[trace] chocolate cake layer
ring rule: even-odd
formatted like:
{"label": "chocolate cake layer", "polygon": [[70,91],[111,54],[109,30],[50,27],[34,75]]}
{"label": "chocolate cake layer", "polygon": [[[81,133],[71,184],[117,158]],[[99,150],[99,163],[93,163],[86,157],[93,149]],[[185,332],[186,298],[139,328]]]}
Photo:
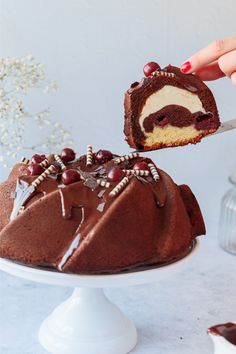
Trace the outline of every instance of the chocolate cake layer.
{"label": "chocolate cake layer", "polygon": [[213,129],[217,129],[218,127],[212,113],[204,113],[200,112],[192,113],[187,109],[183,107],[176,105],[169,105],[156,112],[151,114],[144,119],[143,125],[146,132],[152,132],[155,126],[163,127],[169,124],[176,127],[186,127],[190,125],[194,125],[194,127],[198,130]]}
{"label": "chocolate cake layer", "polygon": [[32,175],[32,171],[40,170],[39,164],[16,164],[7,181],[0,185],[0,221],[0,256],[35,266],[52,267],[60,271],[75,273],[113,273],[128,269],[135,269],[140,265],[145,266],[173,261],[188,253],[195,237],[205,233],[204,224],[199,206],[190,189],[186,186],[177,186],[167,174],[155,166],[152,160],[133,154],[120,157],[104,150],[95,154],[88,148],[88,153],[71,161],[62,161],[59,155],[51,155],[44,161],[45,165],[40,175]]}

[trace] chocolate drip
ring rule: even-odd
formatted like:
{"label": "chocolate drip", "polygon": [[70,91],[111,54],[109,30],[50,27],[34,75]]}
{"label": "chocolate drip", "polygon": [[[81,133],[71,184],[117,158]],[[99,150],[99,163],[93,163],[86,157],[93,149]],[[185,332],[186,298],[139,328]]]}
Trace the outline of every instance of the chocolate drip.
{"label": "chocolate drip", "polygon": [[73,253],[77,248],[79,246],[80,240],[80,234],[79,232],[82,225],[85,219],[85,214],[84,209],[85,208],[81,207],[82,213],[82,217],[79,225],[77,231],[76,229],[75,237],[73,240],[73,241],[68,249],[63,256],[61,261],[58,266],[59,268],[59,270],[63,270],[63,268],[66,263]]}
{"label": "chocolate drip", "polygon": [[[61,203],[62,213],[63,218],[68,219],[72,218],[73,208],[84,208],[89,210],[89,216],[93,218],[93,213],[95,218],[97,216],[96,211],[102,208],[98,206],[107,201],[105,199],[103,194],[107,191],[103,189],[98,190],[98,193],[96,193],[88,187],[84,185],[82,181],[75,183],[70,185],[66,187],[60,188],[59,189],[61,199]],[[104,210],[104,205],[103,208]]]}
{"label": "chocolate drip", "polygon": [[[74,237],[73,241],[68,249],[65,253],[59,265],[59,268],[61,271],[69,259],[76,250],[77,249],[82,238],[82,234],[84,230],[83,226],[87,227],[86,226],[89,222],[85,225],[84,221],[89,219],[92,226],[98,219],[100,215],[105,209],[106,201],[104,198],[104,190],[102,189],[99,190],[98,194],[96,193],[87,186],[84,185],[83,181],[81,181],[59,189],[61,200],[62,214],[63,218],[68,219],[72,218],[73,214],[73,208],[81,208],[82,212],[82,216]],[[90,175],[87,172],[86,176]]]}
{"label": "chocolate drip", "polygon": [[164,188],[163,184],[161,177],[159,181],[154,183],[155,182],[150,183],[150,187],[152,190],[157,206],[161,208],[162,206],[163,208],[166,202],[167,196],[167,195],[165,187]]}
{"label": "chocolate drip", "polygon": [[208,332],[213,334],[216,335],[224,337],[225,339],[231,343],[231,344],[236,345],[236,324],[232,323],[226,323],[224,324],[220,324],[209,328]]}
{"label": "chocolate drip", "polygon": [[70,219],[72,216],[72,209],[75,207],[79,208],[82,207],[81,203],[78,196],[78,201],[76,194],[73,193],[73,189],[75,188],[71,188],[72,190],[72,192],[68,191],[68,188],[60,188],[59,190],[61,199],[62,213],[63,218],[68,219]]}

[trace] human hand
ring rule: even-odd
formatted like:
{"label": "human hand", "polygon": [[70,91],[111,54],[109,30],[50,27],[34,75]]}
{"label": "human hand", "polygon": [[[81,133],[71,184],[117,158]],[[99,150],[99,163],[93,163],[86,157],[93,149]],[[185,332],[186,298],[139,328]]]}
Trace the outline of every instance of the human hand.
{"label": "human hand", "polygon": [[230,78],[234,86],[236,86],[236,36],[232,36],[221,40],[217,40],[211,43],[206,47],[200,50],[189,58],[180,68],[183,73],[193,73],[203,80],[215,80],[222,77],[226,76]]}

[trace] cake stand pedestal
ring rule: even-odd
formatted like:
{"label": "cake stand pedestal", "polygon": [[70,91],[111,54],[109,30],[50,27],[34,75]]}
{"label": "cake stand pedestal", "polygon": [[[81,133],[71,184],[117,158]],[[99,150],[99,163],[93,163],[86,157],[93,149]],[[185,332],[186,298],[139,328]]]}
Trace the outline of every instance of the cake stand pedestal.
{"label": "cake stand pedestal", "polygon": [[46,350],[53,354],[126,354],[132,350],[137,344],[137,330],[131,321],[123,314],[119,308],[108,300],[102,289],[106,287],[118,287],[138,285],[155,282],[181,271],[183,271],[198,249],[197,243],[185,258],[170,264],[160,267],[150,268],[146,270],[110,275],[79,275],[67,274],[36,268],[26,266],[4,259],[0,259],[0,269],[6,272],[19,277],[33,281],[49,284],[76,288],[71,297],[56,308],[53,312],[42,324],[39,333],[39,341]]}

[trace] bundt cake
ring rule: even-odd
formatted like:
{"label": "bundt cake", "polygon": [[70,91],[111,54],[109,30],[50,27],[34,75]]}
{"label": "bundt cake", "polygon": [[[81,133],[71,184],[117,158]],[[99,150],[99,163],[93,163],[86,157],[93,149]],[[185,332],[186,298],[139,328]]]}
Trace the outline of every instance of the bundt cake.
{"label": "bundt cake", "polygon": [[125,124],[124,131],[128,144],[133,148],[140,151],[157,149],[182,145],[199,142],[201,138],[216,131],[220,124],[218,112],[214,98],[209,88],[198,78],[191,74],[187,75],[182,73],[179,68],[170,65],[162,69],[156,62],[150,62],[144,68],[144,74],[147,76],[139,82],[134,82],[125,94],[124,106],[125,110]]}
{"label": "bundt cake", "polygon": [[15,165],[7,180],[0,185],[0,257],[10,259],[30,265],[55,268],[60,271],[74,273],[114,273],[173,261],[187,255],[196,237],[205,233],[204,222],[197,201],[187,185],[177,186],[165,172],[156,167],[152,160],[141,156],[137,153],[121,156],[115,155],[106,150],[93,151],[92,147],[88,145],[86,154],[77,158],[73,150],[67,148],[62,150],[61,155],[34,155],[31,160],[23,158],[21,163]]}

